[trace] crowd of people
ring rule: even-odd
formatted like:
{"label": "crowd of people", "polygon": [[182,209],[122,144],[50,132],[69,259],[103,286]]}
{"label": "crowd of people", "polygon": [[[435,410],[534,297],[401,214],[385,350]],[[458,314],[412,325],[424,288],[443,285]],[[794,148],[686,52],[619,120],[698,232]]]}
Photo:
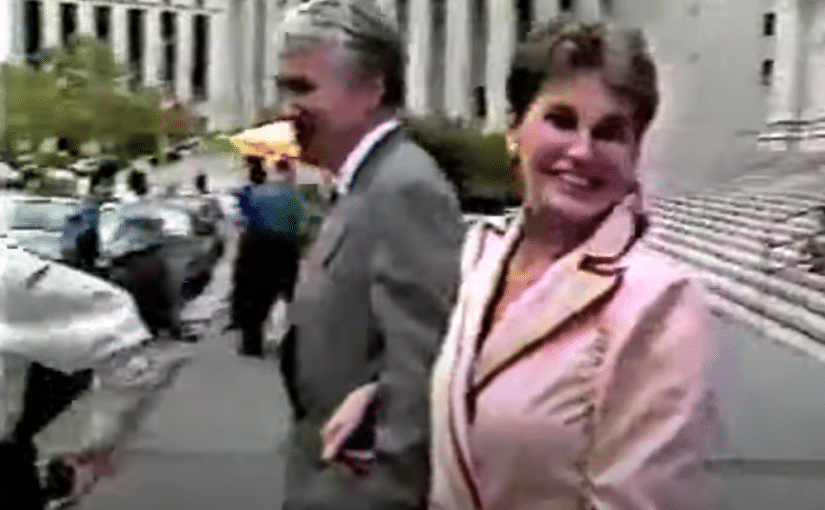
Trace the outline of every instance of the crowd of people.
{"label": "crowd of people", "polygon": [[[523,205],[503,226],[481,220],[466,231],[454,190],[432,158],[411,140],[403,125],[404,49],[397,28],[370,3],[357,0],[310,0],[291,10],[281,25],[283,48],[278,80],[284,100],[283,115],[294,123],[302,160],[327,169],[335,176],[335,199],[313,244],[302,254],[299,241],[300,207],[288,161],[268,170],[264,160],[249,157],[250,185],[238,195],[246,220],[234,274],[233,325],[242,331],[241,354],[262,355],[262,325],[275,298],[287,299],[289,329],[278,354],[294,417],[286,449],[285,510],[405,509],[458,510],[689,510],[713,508],[703,460],[721,446],[723,430],[709,376],[713,350],[707,328],[707,310],[699,284],[640,243],[647,225],[638,161],[659,101],[655,66],[641,32],[607,24],[551,21],[535,29],[517,48],[506,84],[513,117],[507,137],[513,169],[523,186]],[[32,273],[23,271],[4,283],[24,292]],[[37,352],[31,360],[48,362],[49,353]],[[9,490],[0,475],[0,499]]]}

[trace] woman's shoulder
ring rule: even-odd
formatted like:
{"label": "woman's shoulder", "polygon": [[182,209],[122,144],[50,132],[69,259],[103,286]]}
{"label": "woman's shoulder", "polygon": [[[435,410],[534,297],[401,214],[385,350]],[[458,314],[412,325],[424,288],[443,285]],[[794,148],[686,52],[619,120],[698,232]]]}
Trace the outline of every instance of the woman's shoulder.
{"label": "woman's shoulder", "polygon": [[690,266],[651,248],[642,241],[638,243],[625,256],[623,262],[624,271],[623,275],[625,285],[633,285],[636,289],[647,288],[652,291],[656,288],[665,289],[674,285],[689,285],[695,287],[701,287],[701,273],[696,269]]}
{"label": "woman's shoulder", "polygon": [[611,316],[610,310],[614,310],[613,319],[630,327],[639,320],[646,318],[658,320],[679,310],[678,314],[685,314],[698,320],[708,312],[708,302],[706,298],[706,290],[698,271],[640,243],[624,256],[621,286],[607,311],[607,317]]}

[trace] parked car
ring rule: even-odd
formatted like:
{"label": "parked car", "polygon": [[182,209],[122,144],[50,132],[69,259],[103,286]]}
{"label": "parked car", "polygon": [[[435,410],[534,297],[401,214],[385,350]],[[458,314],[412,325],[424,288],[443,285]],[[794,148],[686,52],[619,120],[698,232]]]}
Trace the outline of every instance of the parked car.
{"label": "parked car", "polygon": [[7,195],[0,197],[0,211],[0,233],[4,238],[6,245],[17,246],[47,259],[64,262],[64,258],[61,250],[61,238],[67,218],[78,213],[81,207],[80,201],[76,199],[57,197],[41,197],[20,194],[16,195]]}
{"label": "parked car", "polygon": [[101,162],[100,158],[84,158],[76,161],[69,166],[69,169],[76,173],[76,174],[84,176],[92,174],[93,172],[97,170]]}
{"label": "parked car", "polygon": [[[214,227],[199,220],[196,215],[179,205],[163,200],[123,204],[101,210],[99,229],[100,249],[99,270],[108,278],[131,291],[142,310],[156,308],[157,292],[151,293],[152,288],[165,292],[165,305],[175,309],[182,301],[198,296],[210,281],[213,268],[219,259],[223,249],[223,241]],[[153,274],[149,276],[135,274],[136,268],[135,257],[142,257],[144,267],[154,264]],[[152,327],[152,318],[146,321]]]}
{"label": "parked car", "polygon": [[24,177],[22,172],[14,169],[8,164],[0,162],[0,188],[5,188],[18,189],[23,187],[24,183]]}

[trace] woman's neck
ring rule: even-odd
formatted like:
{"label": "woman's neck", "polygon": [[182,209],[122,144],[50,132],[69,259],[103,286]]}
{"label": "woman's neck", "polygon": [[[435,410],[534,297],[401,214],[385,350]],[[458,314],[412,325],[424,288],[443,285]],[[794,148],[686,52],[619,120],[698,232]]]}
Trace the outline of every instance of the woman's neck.
{"label": "woman's neck", "polygon": [[577,247],[589,237],[600,222],[600,218],[583,223],[574,221],[561,215],[548,211],[536,211],[525,207],[524,216],[523,236],[514,255],[513,260],[517,267],[525,269],[539,264],[548,265],[554,262]]}

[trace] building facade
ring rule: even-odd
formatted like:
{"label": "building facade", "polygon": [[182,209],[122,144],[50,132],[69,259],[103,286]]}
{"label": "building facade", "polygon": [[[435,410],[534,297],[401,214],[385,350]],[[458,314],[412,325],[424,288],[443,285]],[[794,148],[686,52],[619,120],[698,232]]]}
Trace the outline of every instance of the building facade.
{"label": "building facade", "polygon": [[[566,12],[582,20],[609,19],[644,29],[659,67],[662,96],[660,111],[650,131],[641,169],[653,193],[672,193],[723,181],[740,171],[737,162],[760,141],[767,147],[817,149],[825,136],[825,89],[816,85],[825,82],[825,0],[375,0],[400,25],[407,44],[407,108],[416,115],[434,112],[475,120],[487,130],[505,130],[509,120],[504,84],[513,48],[533,24]],[[274,78],[278,65],[277,25],[284,11],[302,0],[11,0],[12,54],[25,58],[41,48],[62,43],[72,33],[92,34],[110,41],[119,60],[129,66],[132,81],[161,88],[177,100],[193,106],[207,121],[209,129],[231,129],[249,126],[266,110],[275,109],[278,101]]]}

